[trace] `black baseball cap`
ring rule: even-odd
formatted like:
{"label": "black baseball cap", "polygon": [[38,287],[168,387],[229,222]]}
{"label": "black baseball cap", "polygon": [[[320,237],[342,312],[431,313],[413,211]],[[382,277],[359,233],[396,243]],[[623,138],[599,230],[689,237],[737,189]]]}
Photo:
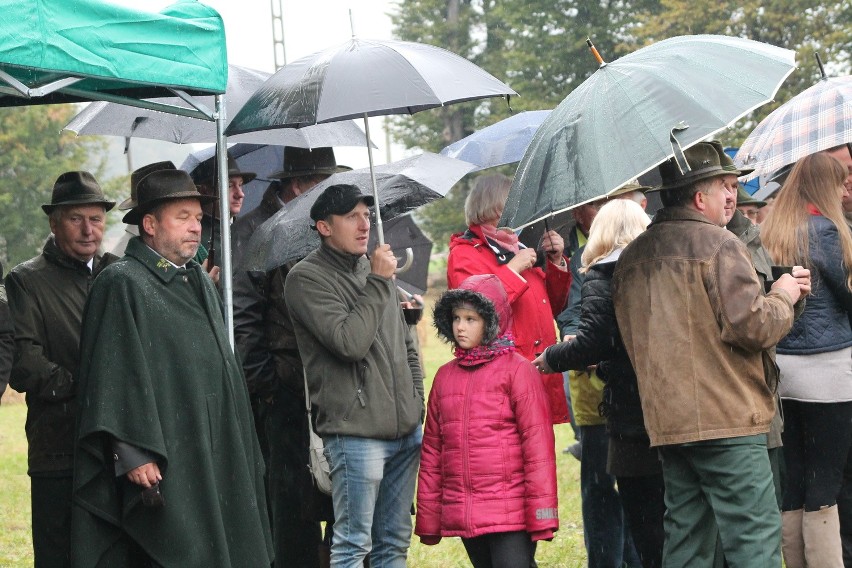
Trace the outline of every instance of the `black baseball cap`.
{"label": "black baseball cap", "polygon": [[363,202],[368,206],[373,206],[375,200],[372,196],[363,194],[357,186],[349,184],[338,184],[327,187],[319,196],[310,209],[310,217],[315,222],[326,219],[332,215],[342,215],[350,212],[359,202]]}

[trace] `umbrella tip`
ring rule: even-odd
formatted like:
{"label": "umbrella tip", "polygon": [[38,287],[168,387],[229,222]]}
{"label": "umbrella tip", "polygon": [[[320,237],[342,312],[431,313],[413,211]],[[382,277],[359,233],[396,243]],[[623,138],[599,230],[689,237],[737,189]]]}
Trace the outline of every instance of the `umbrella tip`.
{"label": "umbrella tip", "polygon": [[601,67],[606,65],[606,63],[600,55],[593,43],[591,39],[587,37],[586,43],[595,59]]}
{"label": "umbrella tip", "polygon": [[827,78],[821,58],[818,52],[814,53],[816,61],[820,71],[821,77],[819,78],[823,80]]}

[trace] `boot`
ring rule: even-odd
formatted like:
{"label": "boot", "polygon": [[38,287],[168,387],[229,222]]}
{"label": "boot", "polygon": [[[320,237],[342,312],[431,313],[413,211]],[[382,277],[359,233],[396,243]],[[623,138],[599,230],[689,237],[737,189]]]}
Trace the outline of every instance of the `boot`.
{"label": "boot", "polygon": [[804,555],[808,568],[835,568],[843,566],[842,549],[840,535],[838,509],[836,505],[822,508],[818,511],[810,512],[804,512],[802,519],[802,534],[804,542]]}
{"label": "boot", "polygon": [[785,566],[788,568],[805,568],[805,555],[803,535],[803,509],[789,511],[782,511],[781,515],[782,519],[782,549]]}

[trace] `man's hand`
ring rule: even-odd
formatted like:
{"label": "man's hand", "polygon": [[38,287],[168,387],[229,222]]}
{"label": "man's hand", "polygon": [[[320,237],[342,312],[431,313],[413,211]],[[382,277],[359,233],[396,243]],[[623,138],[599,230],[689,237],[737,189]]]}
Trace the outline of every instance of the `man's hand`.
{"label": "man's hand", "polygon": [[126,474],[129,481],[148,489],[154,484],[162,480],[159,468],[157,464],[153,462],[144,464],[130,471]]}
{"label": "man's hand", "polygon": [[514,256],[507,264],[507,266],[520,275],[524,271],[534,266],[537,256],[536,251],[531,248],[525,248],[518,251]]}
{"label": "man's hand", "polygon": [[555,230],[549,230],[542,237],[540,246],[542,247],[551,263],[561,265],[564,249],[564,242],[562,237]]}
{"label": "man's hand", "polygon": [[381,245],[377,246],[370,259],[372,273],[385,278],[389,279],[393,277],[397,266],[397,260],[388,243]]}
{"label": "man's hand", "polygon": [[773,291],[782,290],[790,296],[793,304],[797,303],[801,295],[800,286],[796,278],[795,278],[790,274],[781,274],[781,277],[772,284],[771,289]]}

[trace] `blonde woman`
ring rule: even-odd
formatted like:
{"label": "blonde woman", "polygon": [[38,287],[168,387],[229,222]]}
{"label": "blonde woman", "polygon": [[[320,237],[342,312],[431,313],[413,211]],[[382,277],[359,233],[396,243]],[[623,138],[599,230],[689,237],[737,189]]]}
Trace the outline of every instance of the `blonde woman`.
{"label": "blonde woman", "polygon": [[783,442],[787,476],[782,507],[783,537],[782,547],[786,564],[790,568],[807,565],[811,568],[843,565],[836,498],[842,483],[842,473],[852,439],[852,329],[849,324],[852,310],[852,235],[844,219],[841,202],[849,194],[844,186],[847,170],[834,158],[823,152],[804,157],[794,167],[775,201],[774,210],[761,227],[763,242],[776,264],[784,266],[800,265],[811,270],[812,290],[803,313],[789,333],[777,346],[777,363],[782,373],[779,386],[784,418]]}
{"label": "blonde woman", "polygon": [[[597,364],[597,376],[605,382],[601,412],[606,418],[609,441],[607,473],[617,479],[620,500],[603,500],[604,506],[623,507],[636,550],[644,568],[660,566],[664,539],[663,518],[665,507],[663,498],[664,488],[661,468],[656,452],[650,449],[650,441],[645,430],[635,373],[623,345],[618,328],[611,293],[611,281],[617,260],[624,248],[646,229],[650,221],[640,205],[628,199],[618,199],[606,203],[599,211],[590,228],[589,239],[583,251],[581,272],[586,273],[582,288],[581,311],[577,334],[573,340],[549,347],[534,363],[544,372],[586,369]],[[600,504],[584,503],[584,514],[600,514]],[[621,511],[612,511],[617,519]]]}

